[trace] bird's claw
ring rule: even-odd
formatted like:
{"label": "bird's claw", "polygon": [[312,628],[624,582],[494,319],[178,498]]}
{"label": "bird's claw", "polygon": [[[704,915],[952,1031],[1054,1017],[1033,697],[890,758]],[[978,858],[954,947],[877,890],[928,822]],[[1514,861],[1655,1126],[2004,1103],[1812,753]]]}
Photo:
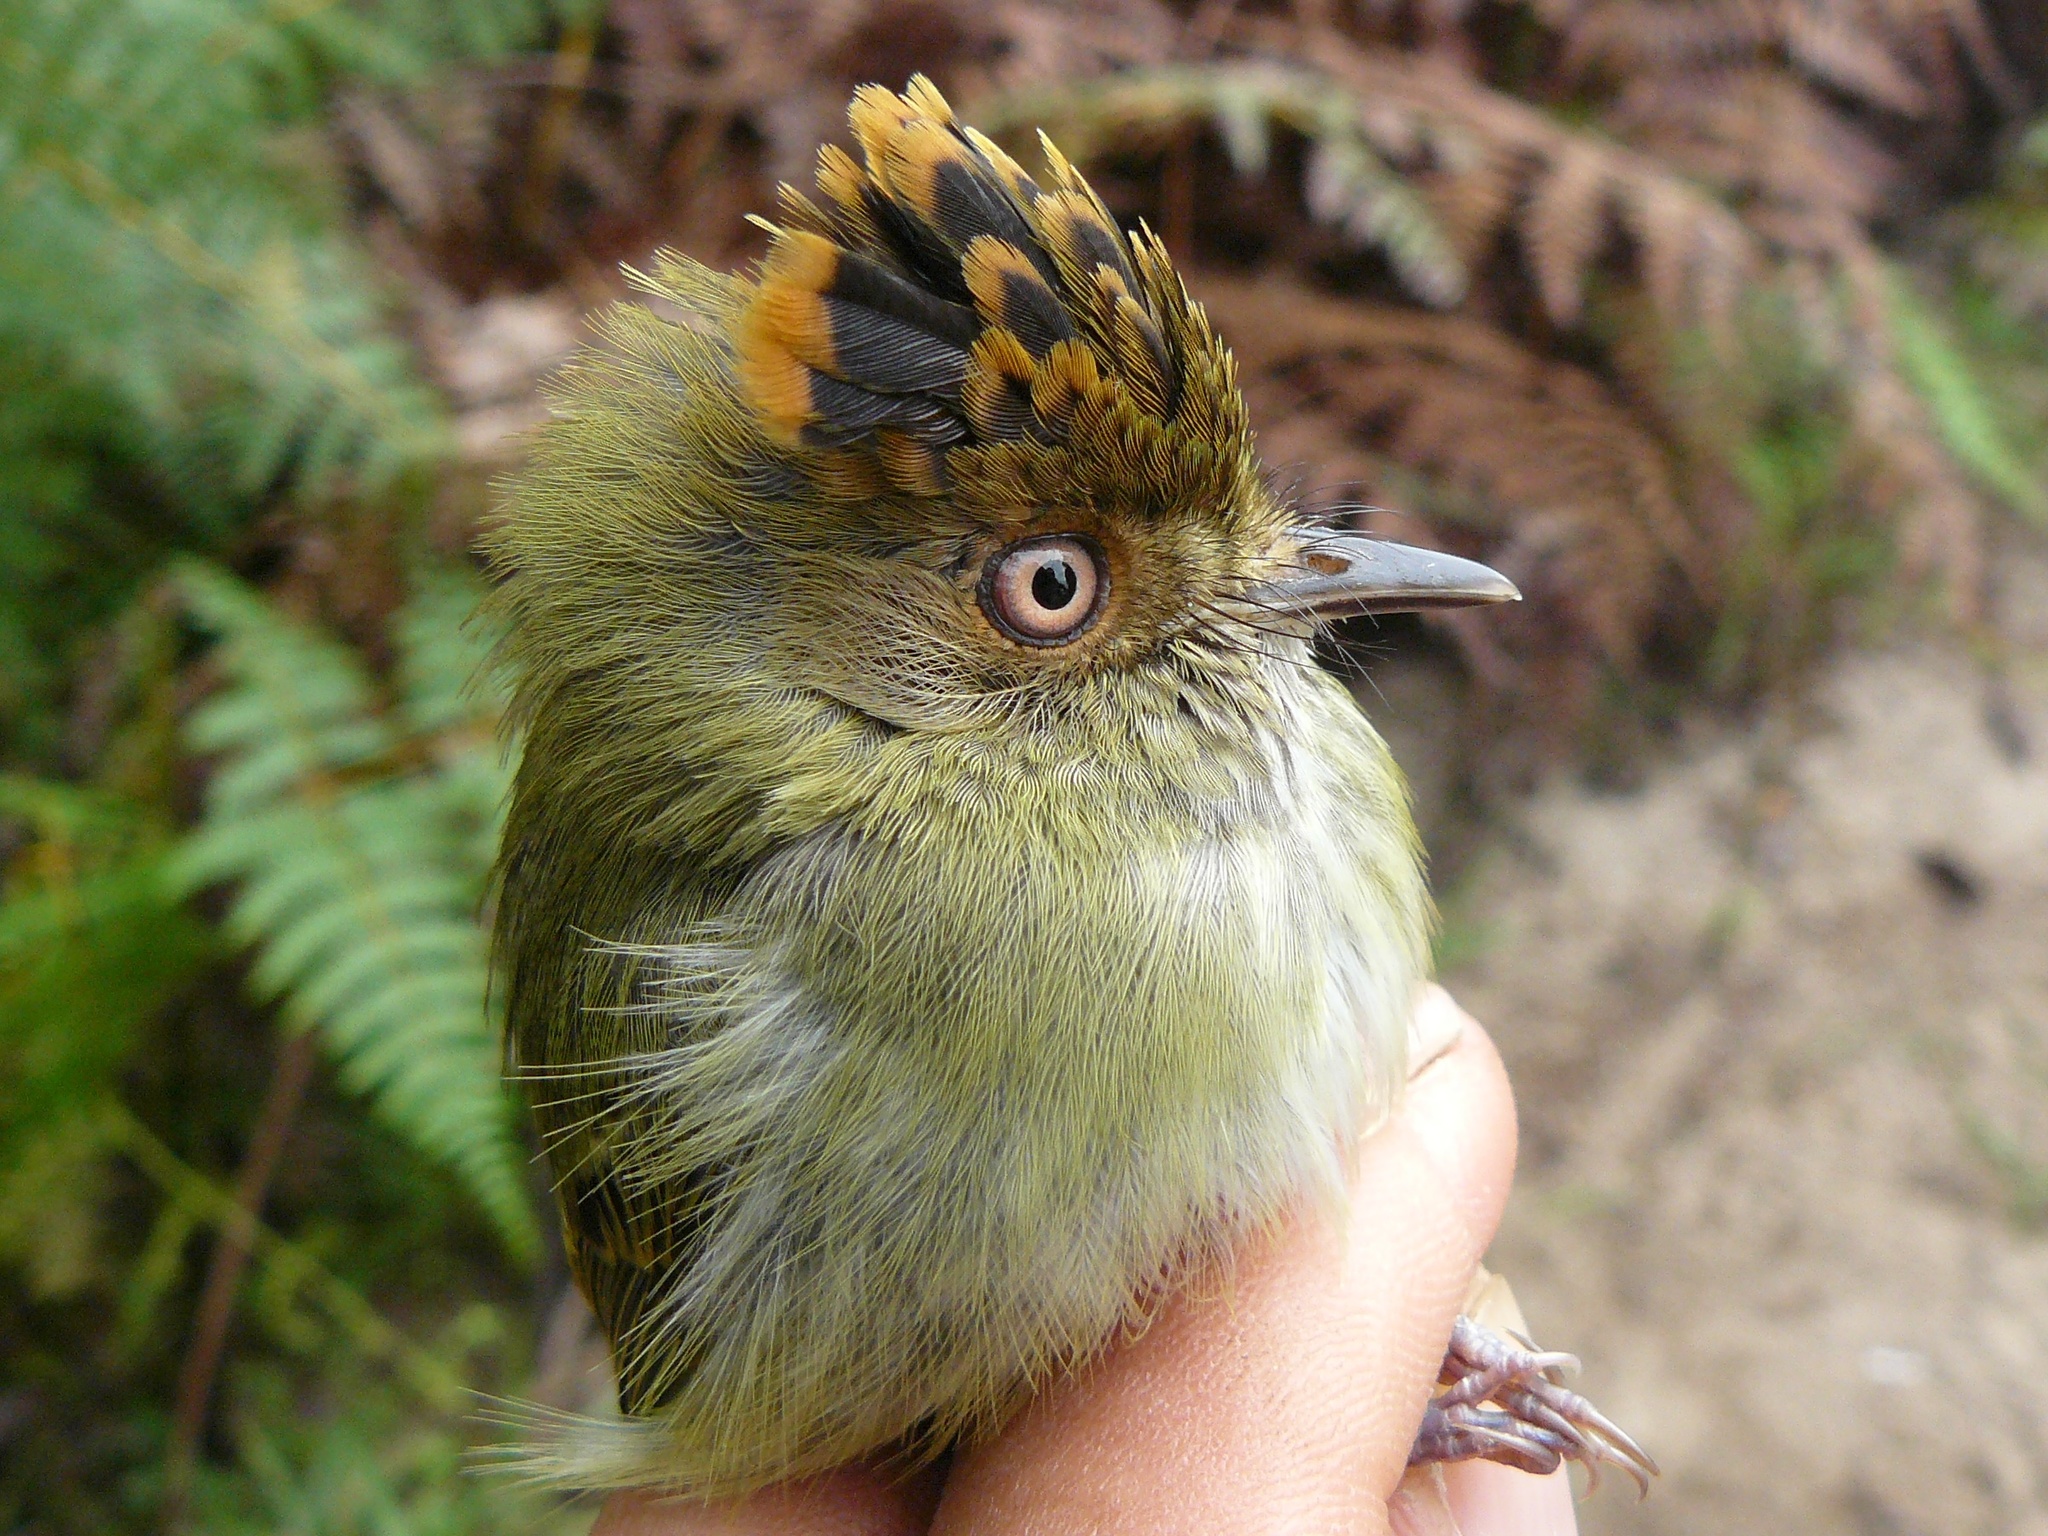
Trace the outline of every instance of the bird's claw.
{"label": "bird's claw", "polygon": [[1488,1458],[1536,1474],[1552,1472],[1568,1460],[1584,1464],[1595,1487],[1603,1465],[1619,1466],[1644,1492],[1659,1469],[1647,1452],[1588,1401],[1561,1385],[1561,1373],[1579,1367],[1576,1358],[1513,1341],[1463,1315],[1457,1318],[1438,1381],[1445,1388],[1428,1404],[1409,1464]]}

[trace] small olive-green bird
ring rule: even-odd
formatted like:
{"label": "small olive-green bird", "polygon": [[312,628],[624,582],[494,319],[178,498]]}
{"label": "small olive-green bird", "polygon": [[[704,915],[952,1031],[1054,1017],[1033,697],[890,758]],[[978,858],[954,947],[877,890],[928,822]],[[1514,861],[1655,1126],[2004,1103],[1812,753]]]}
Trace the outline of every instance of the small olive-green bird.
{"label": "small olive-green bird", "polygon": [[[752,280],[665,258],[567,375],[492,537],[525,743],[502,856],[497,922],[515,1068],[529,1090],[559,1192],[568,1258],[614,1351],[623,1417],[558,1425],[538,1460],[566,1481],[721,1496],[881,1452],[916,1457],[992,1431],[1047,1375],[1084,1361],[1294,1203],[1342,1190],[1348,1148],[1390,1110],[1433,921],[1405,789],[1386,748],[1341,686],[1311,662],[1314,632],[1335,617],[1513,598],[1506,580],[1471,562],[1305,526],[1266,483],[1228,354],[1149,233],[1128,236],[1049,143],[1042,185],[917,78],[903,95],[868,86],[850,109],[861,160],[824,148],[815,198],[787,189],[767,257]],[[1495,1454],[1537,1465],[1609,1446],[1608,1429],[1504,1343],[1465,1326],[1446,1380],[1509,1362],[1491,1407],[1440,1399],[1418,1454]]]}

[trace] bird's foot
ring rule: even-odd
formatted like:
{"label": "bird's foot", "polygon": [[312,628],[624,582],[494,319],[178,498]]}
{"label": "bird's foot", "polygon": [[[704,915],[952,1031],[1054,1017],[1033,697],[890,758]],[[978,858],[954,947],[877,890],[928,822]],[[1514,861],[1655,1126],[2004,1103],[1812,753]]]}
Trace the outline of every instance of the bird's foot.
{"label": "bird's foot", "polygon": [[1561,1385],[1561,1373],[1579,1368],[1575,1356],[1538,1350],[1462,1315],[1456,1321],[1439,1378],[1443,1390],[1428,1404],[1409,1464],[1488,1458],[1536,1474],[1552,1472],[1566,1461],[1580,1461],[1596,1486],[1603,1464],[1616,1466],[1633,1478],[1644,1492],[1658,1469],[1653,1459],[1586,1399]]}

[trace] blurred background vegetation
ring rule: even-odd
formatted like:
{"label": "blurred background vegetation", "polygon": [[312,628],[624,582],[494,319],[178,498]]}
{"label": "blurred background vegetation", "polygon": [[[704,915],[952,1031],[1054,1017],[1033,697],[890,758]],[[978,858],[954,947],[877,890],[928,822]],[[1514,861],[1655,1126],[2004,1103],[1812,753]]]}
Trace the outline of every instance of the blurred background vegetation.
{"label": "blurred background vegetation", "polygon": [[1308,505],[1372,505],[1362,524],[1481,556],[1532,598],[1506,621],[1458,615],[1399,633],[1462,667],[1467,807],[1510,793],[1546,762],[1612,767],[1692,699],[1737,708],[1791,685],[1826,645],[1909,619],[1960,633],[1990,674],[2008,663],[1985,609],[1997,549],[2048,527],[2048,16],[2040,0],[1074,0],[0,0],[0,1383],[0,1522],[17,1531],[509,1532],[581,1528],[589,1513],[457,1471],[487,1439],[475,1393],[579,1405],[593,1390],[526,1132],[499,1085],[481,908],[506,772],[470,537],[537,406],[534,383],[657,244],[731,266],[759,252],[745,219],[835,135],[852,85],[931,72],[967,115],[1025,152],[1043,124],[1125,215],[1160,228],[1240,356],[1268,459]]}

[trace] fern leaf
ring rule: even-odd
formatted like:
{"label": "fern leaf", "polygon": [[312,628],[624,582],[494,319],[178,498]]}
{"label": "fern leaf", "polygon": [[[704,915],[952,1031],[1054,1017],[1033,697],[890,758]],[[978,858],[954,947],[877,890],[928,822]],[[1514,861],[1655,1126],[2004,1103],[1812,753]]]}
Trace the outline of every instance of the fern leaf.
{"label": "fern leaf", "polygon": [[1360,100],[1311,71],[1260,63],[1142,70],[983,102],[976,113],[992,133],[1042,126],[1079,156],[1106,137],[1131,133],[1159,137],[1185,124],[1213,124],[1239,174],[1259,176],[1269,161],[1272,129],[1287,128],[1306,137],[1312,149],[1306,199],[1311,216],[1340,229],[1357,245],[1380,250],[1404,286],[1421,301],[1436,307],[1453,306],[1463,295],[1469,278],[1461,259],[1426,200],[1377,148]]}
{"label": "fern leaf", "polygon": [[1271,154],[1271,130],[1265,96],[1253,81],[1244,79],[1225,79],[1219,83],[1213,98],[1212,113],[1223,144],[1236,172],[1245,179],[1256,179],[1266,174]]}
{"label": "fern leaf", "polygon": [[346,4],[275,4],[244,0],[16,0],[0,7],[0,507],[0,745],[53,748],[66,642],[114,609],[174,549],[205,553],[261,507],[349,494],[414,494],[453,446],[444,407],[391,322],[395,306],[347,223],[348,194],[317,152],[328,105],[345,86],[418,82],[435,62],[526,47],[544,32],[551,0],[352,0]]}
{"label": "fern leaf", "polygon": [[536,1235],[520,1143],[502,1089],[485,938],[478,921],[489,838],[504,784],[480,790],[475,771],[448,773],[426,732],[455,730],[489,744],[478,710],[461,714],[451,680],[461,668],[461,588],[431,581],[401,622],[413,710],[389,710],[346,646],[281,616],[251,590],[214,569],[188,562],[175,577],[194,618],[215,635],[224,687],[191,716],[188,741],[218,759],[203,821],[180,852],[174,874],[185,888],[232,882],[227,930],[256,952],[249,982],[296,1026],[318,1029],[346,1085],[368,1098],[393,1128],[456,1172],[519,1253],[531,1253]]}
{"label": "fern leaf", "polygon": [[0,1256],[21,1260],[36,1291],[61,1294],[84,1284],[93,1272],[102,1214],[100,1193],[108,1145],[98,1120],[147,1021],[192,978],[215,948],[204,923],[166,895],[163,882],[164,834],[137,805],[76,786],[0,774],[0,814],[18,850],[5,900],[0,902]]}
{"label": "fern leaf", "polygon": [[464,861],[462,866],[479,889],[487,883],[495,857],[510,789],[509,749],[498,738],[497,725],[510,701],[509,681],[497,659],[500,632],[481,605],[482,586],[472,575],[436,567],[415,572],[413,594],[398,622],[400,704],[410,730],[433,741],[453,849]]}
{"label": "fern leaf", "polygon": [[494,722],[510,700],[506,678],[492,664],[499,636],[488,617],[479,611],[482,588],[472,576],[438,567],[427,567],[413,573],[411,596],[398,622],[399,658],[403,708],[411,729],[422,734],[461,729],[481,722]]}
{"label": "fern leaf", "polygon": [[1560,326],[1573,326],[1581,316],[1585,270],[1598,253],[1607,233],[1608,173],[1602,157],[1588,145],[1572,144],[1560,155],[1552,169],[1531,189],[1529,210],[1522,225],[1523,238],[1546,313]]}
{"label": "fern leaf", "polygon": [[320,211],[263,153],[275,130],[259,72],[222,66],[205,51],[227,8],[202,0],[144,6],[136,0],[58,0],[50,5],[8,8],[0,27],[0,265],[11,302],[0,326],[50,344],[76,371],[99,379],[152,426],[194,498],[251,494],[281,481],[316,492],[343,474],[374,488],[436,459],[446,446],[441,411],[385,328],[381,300],[346,245],[326,230]]}
{"label": "fern leaf", "polygon": [[1461,264],[1425,203],[1407,182],[1387,166],[1355,130],[1333,122],[1330,132],[1313,142],[1304,188],[1311,214],[1344,230],[1359,246],[1380,248],[1407,289],[1434,307],[1447,307],[1461,298],[1466,280]]}
{"label": "fern leaf", "polygon": [[2048,490],[2017,453],[1967,358],[1950,339],[1904,279],[1893,273],[1887,287],[1886,319],[1901,368],[1927,408],[1945,447],[1982,483],[2036,525],[2048,528]]}

